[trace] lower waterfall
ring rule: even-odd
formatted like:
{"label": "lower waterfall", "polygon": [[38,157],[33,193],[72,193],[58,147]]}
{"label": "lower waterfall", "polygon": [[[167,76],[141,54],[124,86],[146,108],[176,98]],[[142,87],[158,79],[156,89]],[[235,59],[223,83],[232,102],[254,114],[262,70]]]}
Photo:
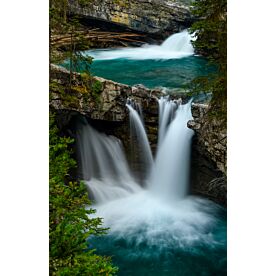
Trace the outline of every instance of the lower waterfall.
{"label": "lower waterfall", "polygon": [[[156,160],[152,172],[149,182],[149,186],[151,191],[163,197],[174,199],[180,199],[187,195],[189,178],[191,140],[193,135],[193,131],[187,127],[187,122],[192,119],[191,108],[191,101],[185,105],[180,104],[179,102],[171,101],[161,98],[159,101],[160,108],[159,133],[159,140]],[[165,102],[165,106],[162,106]]]}
{"label": "lower waterfall", "polygon": [[138,111],[135,110],[131,105],[132,104],[126,104],[127,107],[129,111],[130,125],[131,138],[135,141],[139,150],[140,159],[145,165],[147,173],[151,171],[153,164],[153,158],[150,146],[144,126],[142,121],[142,117],[140,116],[138,112],[141,112],[141,108],[139,111],[139,105],[136,107],[138,107]]}
{"label": "lower waterfall", "polygon": [[[89,192],[95,202],[91,207],[97,210],[95,217],[103,217],[104,227],[109,227],[108,235],[101,237],[90,237],[91,246],[96,247],[98,253],[114,256],[114,261],[120,268],[119,275],[148,275],[152,276],[169,275],[201,275],[202,267],[194,267],[194,261],[206,267],[204,275],[225,275],[226,249],[226,227],[223,208],[208,200],[188,194],[191,141],[194,132],[187,128],[187,121],[192,119],[191,110],[191,102],[184,104],[179,101],[170,101],[166,98],[160,98],[159,103],[159,139],[157,152],[155,160],[151,159],[150,147],[141,118],[131,105],[127,106],[130,113],[130,118],[136,126],[137,135],[145,151],[142,155],[150,168],[145,181],[145,187],[136,181],[127,162],[121,142],[117,138],[100,133],[87,124],[82,124],[78,130],[77,137],[83,173]],[[217,261],[217,256],[223,256],[221,263]]]}
{"label": "lower waterfall", "polygon": [[[156,159],[154,162],[148,138],[141,117],[135,107],[128,103],[126,105],[129,111],[130,124],[137,137],[136,142],[140,150],[140,154],[148,172],[147,186],[147,190],[154,195],[174,199],[182,199],[187,193],[189,177],[189,164],[191,141],[193,135],[193,131],[187,127],[187,122],[192,119],[191,108],[191,101],[184,105],[179,101],[170,101],[166,98],[159,99],[159,110],[160,114],[159,127],[159,140]],[[88,187],[96,202],[104,202],[109,201],[118,197],[124,197],[139,190],[140,184],[136,183],[128,166],[122,146],[121,141],[115,137],[100,133],[87,124],[82,124],[78,131],[78,143],[81,160],[82,171]]]}

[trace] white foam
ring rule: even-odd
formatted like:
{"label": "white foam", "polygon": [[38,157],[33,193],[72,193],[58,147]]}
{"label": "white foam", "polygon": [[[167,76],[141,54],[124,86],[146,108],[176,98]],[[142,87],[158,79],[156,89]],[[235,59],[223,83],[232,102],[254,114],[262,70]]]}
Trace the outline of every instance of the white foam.
{"label": "white foam", "polygon": [[95,60],[107,60],[118,59],[141,60],[153,59],[156,60],[179,59],[185,57],[190,56],[194,54],[194,49],[190,41],[194,38],[189,34],[187,30],[183,31],[172,35],[168,38],[160,45],[145,45],[141,47],[129,48],[121,48],[114,50],[86,51],[86,54],[90,56],[94,57]]}
{"label": "white foam", "polygon": [[216,218],[212,213],[218,207],[207,200],[194,197],[188,197],[180,201],[171,202],[162,200],[148,191],[141,191],[134,194],[130,194],[126,197],[115,200],[94,206],[97,210],[96,216],[104,218],[104,226],[110,227],[109,234],[118,238],[132,239],[136,246],[147,243],[147,246],[155,246],[160,249],[165,248],[179,248],[197,244],[205,244],[217,246],[223,245],[224,241],[218,241],[207,229],[216,223]]}

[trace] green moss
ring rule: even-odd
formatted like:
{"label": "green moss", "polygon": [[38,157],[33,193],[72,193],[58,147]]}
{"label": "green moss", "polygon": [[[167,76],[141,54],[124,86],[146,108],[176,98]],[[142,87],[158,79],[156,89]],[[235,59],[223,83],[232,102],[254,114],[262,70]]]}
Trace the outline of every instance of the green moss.
{"label": "green moss", "polygon": [[92,84],[92,89],[93,93],[97,94],[98,96],[103,90],[103,86],[101,82],[97,80]]}

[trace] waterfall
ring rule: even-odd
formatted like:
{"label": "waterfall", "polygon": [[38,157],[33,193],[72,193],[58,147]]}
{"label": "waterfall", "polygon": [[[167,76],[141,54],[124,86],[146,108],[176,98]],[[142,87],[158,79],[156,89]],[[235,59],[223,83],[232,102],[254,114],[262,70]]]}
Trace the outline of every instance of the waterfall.
{"label": "waterfall", "polygon": [[145,165],[148,174],[153,166],[153,158],[150,146],[146,132],[143,124],[141,118],[136,110],[129,104],[128,104],[126,105],[129,111],[130,121],[131,138],[136,142],[136,146],[138,149],[140,157],[140,159]]}
{"label": "waterfall", "polygon": [[127,100],[127,105],[131,106],[132,108],[136,110],[144,126],[144,118],[141,104],[140,103],[133,100],[129,98]]}
{"label": "waterfall", "polygon": [[135,182],[130,172],[120,140],[112,136],[108,136],[99,132],[87,124],[81,124],[78,129],[77,134],[77,143],[80,155],[82,172],[83,176],[86,181],[90,195],[98,202],[104,202],[118,198],[140,190],[140,187]]}
{"label": "waterfall", "polygon": [[[76,139],[80,161],[80,168],[92,202],[91,208],[96,209],[96,213],[90,216],[94,218],[103,218],[103,227],[108,228],[108,234],[102,237],[90,236],[87,241],[92,248],[97,248],[97,252],[102,255],[114,256],[114,261],[120,268],[122,275],[201,275],[203,271],[207,275],[225,275],[226,259],[226,231],[225,214],[220,207],[208,199],[189,194],[189,180],[191,145],[193,131],[187,127],[187,122],[192,119],[191,108],[191,101],[184,105],[182,100],[170,100],[168,96],[158,99],[159,111],[158,141],[154,158],[153,157],[145,128],[150,129],[150,125],[144,123],[143,111],[138,102],[128,99],[126,105],[126,111],[129,115],[130,131],[129,136],[131,141],[125,140],[123,144],[135,151],[135,155],[125,154],[122,142],[117,138],[100,132],[86,122],[78,125]],[[193,55],[193,49],[191,43],[192,38],[186,30],[170,37],[159,46],[155,45],[146,45],[140,48],[127,48],[115,50],[88,51],[92,56],[100,60],[110,59],[110,62],[97,62],[110,67],[111,74],[120,67],[113,70],[112,64],[122,63],[125,69],[127,64],[135,67],[146,64],[158,64],[154,71],[149,70],[147,66],[143,67],[148,78],[159,75],[169,80],[175,76],[168,77],[167,70],[161,71],[163,65],[172,64],[170,71],[177,71],[176,61],[162,61],[169,59],[177,59]],[[182,59],[180,66],[187,63],[195,58]],[[128,70],[124,70],[125,79],[131,78]],[[138,99],[133,93],[129,96]],[[139,61],[147,58],[149,61]],[[112,59],[123,59],[118,61]]]}
{"label": "waterfall", "polygon": [[162,98],[158,100],[159,106],[159,124],[158,143],[160,149],[160,147],[162,142],[164,138],[168,126],[172,120],[174,115],[177,107],[177,102],[168,100],[168,97],[162,97]]}
{"label": "waterfall", "polygon": [[189,34],[187,30],[184,30],[184,31],[172,35],[164,41],[160,47],[165,50],[170,51],[180,52],[192,55],[194,54],[194,49],[191,42],[194,38]]}
{"label": "waterfall", "polygon": [[187,127],[187,122],[192,119],[191,108],[191,101],[185,105],[169,101],[163,98],[159,100],[160,112],[159,141],[156,160],[149,183],[150,190],[161,196],[169,199],[182,198],[187,195],[189,182],[190,148],[191,150],[191,139],[193,135],[193,131]]}
{"label": "waterfall", "polygon": [[94,57],[95,60],[101,60],[124,59],[137,60],[158,59],[162,60],[173,59],[179,59],[185,57],[190,56],[194,54],[194,50],[191,41],[195,39],[190,35],[187,30],[182,31],[182,32],[174,34],[169,37],[160,45],[150,45],[146,44],[141,47],[127,48],[121,48],[114,50],[93,50],[85,51],[87,55]]}
{"label": "waterfall", "polygon": [[[215,215],[217,208],[215,204],[205,199],[187,195],[188,186],[191,140],[194,131],[187,128],[187,120],[192,119],[191,110],[191,102],[183,104],[179,101],[171,101],[167,98],[160,98],[159,103],[160,126],[164,129],[158,133],[161,141],[158,146],[156,159],[151,166],[150,173],[144,187],[135,179],[130,171],[121,143],[117,138],[100,133],[89,125],[81,125],[77,133],[77,140],[81,157],[81,164],[90,196],[96,202],[92,205],[98,212],[91,217],[104,217],[104,227],[110,228],[106,244],[108,248],[113,246],[115,254],[122,254],[126,259],[133,258],[140,262],[144,259],[161,256],[165,253],[174,254],[175,250],[183,252],[195,250],[196,246],[201,250],[201,246],[220,247],[225,247],[225,240],[215,233],[212,227],[218,222]],[[143,124],[136,110],[128,101],[127,107],[130,114],[130,119],[134,125],[139,136],[139,142],[143,145],[152,164],[150,151]],[[96,240],[91,240],[94,247]],[[106,243],[101,241],[99,246]]]}
{"label": "waterfall", "polygon": [[[147,173],[147,188],[154,194],[166,199],[176,198],[180,199],[187,195],[189,178],[190,150],[193,131],[187,127],[188,120],[192,119],[191,110],[191,102],[184,105],[180,101],[170,101],[168,98],[164,97],[159,100],[159,139],[156,159],[154,163],[150,146],[144,126],[138,112],[132,107],[138,105],[128,100],[126,105],[129,111],[130,122],[133,133],[131,137],[136,137],[135,142]],[[112,136],[108,136],[97,131],[87,124],[81,124],[77,133],[77,138],[79,150],[81,158],[81,164],[83,175],[89,189],[90,193],[97,202],[104,202],[115,199],[119,197],[123,197],[141,190],[141,183],[137,183],[130,171],[120,140]]]}

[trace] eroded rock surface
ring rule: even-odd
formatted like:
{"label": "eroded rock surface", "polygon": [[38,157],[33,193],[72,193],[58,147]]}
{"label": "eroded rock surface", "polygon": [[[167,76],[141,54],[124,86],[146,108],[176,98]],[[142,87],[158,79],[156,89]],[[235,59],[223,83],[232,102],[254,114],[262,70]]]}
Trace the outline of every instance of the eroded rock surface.
{"label": "eroded rock surface", "polygon": [[[97,93],[92,93],[83,88],[82,90],[78,87],[82,87],[81,74],[77,73],[74,73],[74,78],[72,81],[72,89],[68,89],[62,93],[50,89],[50,107],[59,110],[67,110],[76,111],[94,120],[99,120],[117,122],[121,122],[125,121],[128,115],[126,104],[127,98],[130,98],[140,103],[145,114],[145,122],[154,123],[155,119],[158,115],[158,103],[156,99],[164,93],[159,89],[149,89],[141,85],[133,86],[129,86],[99,77],[92,77],[92,86],[97,85],[98,89]],[[51,79],[57,81],[61,86],[66,87],[70,81],[70,74],[68,70],[58,66],[52,65],[51,68]]]}
{"label": "eroded rock surface", "polygon": [[196,193],[207,196],[217,202],[226,205],[227,199],[226,193],[227,193],[226,177],[227,169],[227,134],[226,123],[215,116],[210,116],[209,113],[210,109],[209,105],[203,104],[192,104],[192,112],[194,120],[188,122],[188,126],[196,132],[193,140],[192,159],[192,190]]}
{"label": "eroded rock surface", "polygon": [[69,0],[69,8],[71,13],[79,15],[83,18],[94,19],[109,22],[123,26],[133,30],[156,35],[164,38],[171,34],[179,31],[190,26],[192,18],[189,10],[190,0],[113,0],[95,0],[91,3],[83,5],[79,0]]}

